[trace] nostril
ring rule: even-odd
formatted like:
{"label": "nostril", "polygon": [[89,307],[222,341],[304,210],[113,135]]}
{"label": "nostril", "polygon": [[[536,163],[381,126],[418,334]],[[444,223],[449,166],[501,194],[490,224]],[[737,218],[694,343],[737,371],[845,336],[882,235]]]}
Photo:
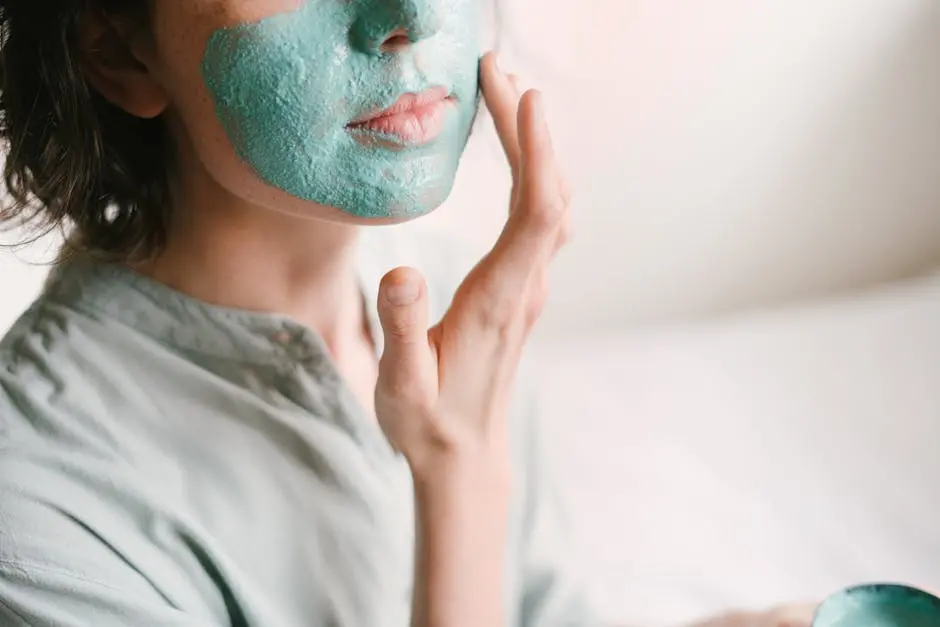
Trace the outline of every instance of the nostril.
{"label": "nostril", "polygon": [[388,36],[379,47],[380,52],[385,53],[391,53],[399,51],[411,45],[412,41],[405,31],[403,29],[399,29]]}

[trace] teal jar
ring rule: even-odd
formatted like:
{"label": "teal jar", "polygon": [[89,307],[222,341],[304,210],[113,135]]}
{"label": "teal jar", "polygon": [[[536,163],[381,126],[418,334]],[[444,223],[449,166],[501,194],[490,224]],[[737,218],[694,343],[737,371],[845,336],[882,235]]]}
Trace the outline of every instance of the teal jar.
{"label": "teal jar", "polygon": [[867,584],[848,588],[829,597],[821,604],[816,613],[812,627],[940,627],[940,599],[921,590],[898,584]]}

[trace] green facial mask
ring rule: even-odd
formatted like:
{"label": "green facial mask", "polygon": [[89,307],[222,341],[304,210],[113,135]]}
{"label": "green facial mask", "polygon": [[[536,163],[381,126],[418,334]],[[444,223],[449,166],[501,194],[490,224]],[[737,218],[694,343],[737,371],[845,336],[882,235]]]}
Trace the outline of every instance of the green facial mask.
{"label": "green facial mask", "polygon": [[[222,124],[238,156],[252,168],[263,181],[296,197],[367,218],[410,217],[427,213],[441,204],[449,194],[477,107],[480,16],[480,0],[309,0],[294,11],[216,31],[209,39],[201,70]],[[443,131],[427,144],[392,148],[358,137],[347,125],[356,119],[392,106],[404,93],[419,94],[433,87],[446,87],[454,101],[447,111]],[[404,31],[413,44],[384,52],[379,47],[395,31]]]}

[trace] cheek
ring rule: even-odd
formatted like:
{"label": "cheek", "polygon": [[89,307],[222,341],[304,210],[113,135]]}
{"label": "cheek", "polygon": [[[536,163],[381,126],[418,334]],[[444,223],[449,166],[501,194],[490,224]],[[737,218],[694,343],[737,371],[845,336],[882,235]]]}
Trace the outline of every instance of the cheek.
{"label": "cheek", "polygon": [[[207,32],[196,29],[175,33],[167,49],[176,105],[198,154],[213,176],[232,192],[245,197],[259,195],[255,181],[286,193],[295,199],[335,207],[359,217],[381,217],[422,214],[439,205],[449,191],[475,109],[479,27],[478,0],[414,0],[433,5],[446,16],[437,34],[419,42],[411,51],[394,56],[368,54],[354,46],[350,35],[364,15],[366,1],[329,0],[296,3],[293,11],[242,21]],[[452,87],[461,110],[450,119],[440,142],[419,151],[388,152],[359,145],[349,134],[345,124],[365,113],[388,105],[404,92],[421,92],[434,84]],[[244,177],[247,167],[257,178]]]}
{"label": "cheek", "polygon": [[192,100],[194,93],[205,91],[205,80],[203,66],[206,51],[214,36],[219,31],[257,22],[273,15],[289,14],[308,0],[161,0],[156,3],[152,23],[161,61],[158,71],[168,90],[180,101]]}
{"label": "cheek", "polygon": [[244,148],[247,143],[256,144],[281,133],[302,134],[310,138],[324,139],[348,106],[356,75],[349,66],[348,34],[351,16],[346,2],[307,3],[294,11],[218,30],[209,37],[200,67],[202,78],[216,105],[216,111],[242,157],[247,158]]}
{"label": "cheek", "polygon": [[[161,0],[152,20],[158,59],[156,66],[151,69],[169,94],[172,101],[175,115],[182,117],[189,127],[198,124],[212,111],[206,111],[200,117],[200,111],[209,99],[199,67],[204,54],[206,42],[214,30],[213,24],[218,22],[203,13],[180,9],[177,0],[171,0],[165,3]],[[201,6],[198,2],[191,4]]]}

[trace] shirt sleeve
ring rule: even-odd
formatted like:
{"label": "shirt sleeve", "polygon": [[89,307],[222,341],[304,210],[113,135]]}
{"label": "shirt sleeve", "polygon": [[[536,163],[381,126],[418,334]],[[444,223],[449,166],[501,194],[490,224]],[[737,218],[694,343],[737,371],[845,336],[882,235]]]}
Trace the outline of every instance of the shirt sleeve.
{"label": "shirt sleeve", "polygon": [[588,599],[587,582],[568,521],[558,485],[553,476],[555,465],[551,463],[552,448],[544,426],[539,423],[538,400],[530,393],[524,413],[523,430],[525,492],[526,496],[521,538],[522,588],[521,627],[592,627],[598,624]]}
{"label": "shirt sleeve", "polygon": [[61,509],[8,489],[0,489],[0,625],[12,627],[156,627],[208,627],[215,624],[206,616],[195,616],[176,607],[155,588],[147,579],[90,529]]}

